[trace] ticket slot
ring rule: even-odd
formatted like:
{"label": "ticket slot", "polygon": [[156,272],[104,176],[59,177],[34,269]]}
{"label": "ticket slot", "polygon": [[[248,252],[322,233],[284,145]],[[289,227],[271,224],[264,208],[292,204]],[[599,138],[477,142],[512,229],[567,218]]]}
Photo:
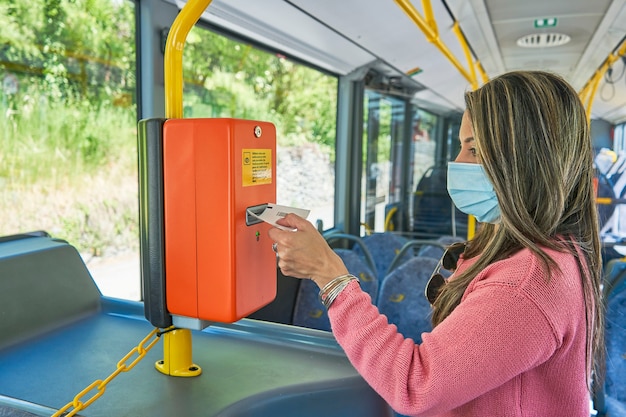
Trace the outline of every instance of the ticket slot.
{"label": "ticket slot", "polygon": [[[248,207],[246,210],[246,225],[250,226],[261,223],[264,221],[256,217],[252,214],[260,215],[265,211],[269,204],[261,204],[254,206]],[[249,213],[252,212],[253,214]]]}

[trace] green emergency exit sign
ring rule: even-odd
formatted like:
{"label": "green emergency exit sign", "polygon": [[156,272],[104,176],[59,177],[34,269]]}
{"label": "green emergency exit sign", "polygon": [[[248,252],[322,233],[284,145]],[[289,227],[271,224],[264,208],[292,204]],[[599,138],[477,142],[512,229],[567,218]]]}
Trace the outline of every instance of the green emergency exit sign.
{"label": "green emergency exit sign", "polygon": [[555,27],[557,24],[557,18],[545,18],[541,19],[536,19],[534,22],[534,27],[537,28]]}

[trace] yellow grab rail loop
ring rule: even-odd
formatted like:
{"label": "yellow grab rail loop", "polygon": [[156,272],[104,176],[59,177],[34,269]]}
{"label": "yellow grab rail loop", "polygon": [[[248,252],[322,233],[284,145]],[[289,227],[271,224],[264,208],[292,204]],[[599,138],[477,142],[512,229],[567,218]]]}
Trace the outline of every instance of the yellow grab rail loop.
{"label": "yellow grab rail loop", "polygon": [[[438,31],[431,5],[430,0],[422,0],[422,4],[426,18],[422,17],[409,0],[394,0],[404,12],[422,31],[425,35],[427,40],[435,45],[448,59],[457,69],[471,84],[475,90],[478,86],[474,71],[468,72],[439,37]],[[467,44],[463,36],[459,37],[463,46]],[[473,68],[473,63],[469,66]],[[482,75],[485,75],[483,70]]]}
{"label": "yellow grab rail loop", "polygon": [[579,93],[579,96],[585,106],[588,118],[590,119],[593,101],[600,83],[605,73],[611,65],[621,57],[626,55],[626,41],[623,41],[614,53],[610,54],[592,76]]}

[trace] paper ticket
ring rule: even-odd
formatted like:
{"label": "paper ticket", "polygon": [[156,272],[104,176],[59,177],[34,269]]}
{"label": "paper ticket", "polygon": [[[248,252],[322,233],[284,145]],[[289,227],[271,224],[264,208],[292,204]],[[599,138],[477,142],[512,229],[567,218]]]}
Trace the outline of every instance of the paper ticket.
{"label": "paper ticket", "polygon": [[276,221],[283,218],[289,213],[293,213],[303,218],[307,218],[310,212],[310,210],[291,207],[268,203],[263,211],[247,209],[248,214],[273,226],[283,230],[293,230],[289,228],[278,224],[277,225]]}

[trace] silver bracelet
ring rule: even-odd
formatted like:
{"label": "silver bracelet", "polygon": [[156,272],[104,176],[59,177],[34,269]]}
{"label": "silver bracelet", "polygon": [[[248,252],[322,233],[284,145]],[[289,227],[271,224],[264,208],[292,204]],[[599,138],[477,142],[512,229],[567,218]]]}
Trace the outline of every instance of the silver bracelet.
{"label": "silver bracelet", "polygon": [[359,282],[358,278],[351,274],[346,274],[335,278],[326,284],[320,291],[318,296],[322,304],[328,309],[342,290],[348,285],[350,281],[355,280]]}

